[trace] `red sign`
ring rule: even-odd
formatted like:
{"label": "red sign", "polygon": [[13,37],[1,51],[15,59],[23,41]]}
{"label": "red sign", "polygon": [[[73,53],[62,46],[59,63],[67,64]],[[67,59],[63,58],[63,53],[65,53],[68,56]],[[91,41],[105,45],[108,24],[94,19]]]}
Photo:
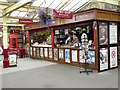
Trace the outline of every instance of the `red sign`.
{"label": "red sign", "polygon": [[54,14],[56,18],[60,18],[71,19],[73,18],[73,13],[69,11],[56,10],[53,10]]}
{"label": "red sign", "polygon": [[12,34],[20,34],[20,30],[15,30],[11,29],[10,32]]}
{"label": "red sign", "polygon": [[94,12],[90,12],[88,13],[80,14],[75,16],[75,20],[77,21],[81,21],[91,19],[95,18],[95,16]]}
{"label": "red sign", "polygon": [[0,25],[0,30],[2,30],[3,26],[4,25]]}
{"label": "red sign", "polygon": [[24,29],[26,30],[28,30],[32,27],[30,26],[25,26]]}
{"label": "red sign", "polygon": [[114,51],[113,50],[111,56],[112,54],[112,58],[115,58],[116,56],[116,52]]}
{"label": "red sign", "polygon": [[19,19],[19,24],[33,24],[33,20],[31,19]]}

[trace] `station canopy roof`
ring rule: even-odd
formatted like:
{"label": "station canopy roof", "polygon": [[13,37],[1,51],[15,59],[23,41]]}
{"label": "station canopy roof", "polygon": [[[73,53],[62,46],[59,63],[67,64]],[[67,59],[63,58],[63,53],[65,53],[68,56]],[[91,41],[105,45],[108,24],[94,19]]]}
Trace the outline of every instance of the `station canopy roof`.
{"label": "station canopy roof", "polygon": [[[28,19],[28,16],[29,12],[36,10],[40,10],[41,8],[42,7],[47,8],[47,7],[52,9],[56,9],[70,11],[75,12],[79,11],[80,7],[84,5],[89,2],[94,1],[92,0],[0,0],[0,23],[2,23],[3,22],[2,17],[6,15],[7,17],[7,23],[18,23],[18,20],[21,19]],[[34,22],[38,22],[39,18],[38,19],[38,14],[36,13],[31,13],[34,14],[30,17],[29,18],[29,19],[33,19]],[[102,0],[105,1],[115,1],[112,3],[115,3],[119,1],[120,0]],[[3,13],[2,10],[3,11],[5,11],[4,15]]]}

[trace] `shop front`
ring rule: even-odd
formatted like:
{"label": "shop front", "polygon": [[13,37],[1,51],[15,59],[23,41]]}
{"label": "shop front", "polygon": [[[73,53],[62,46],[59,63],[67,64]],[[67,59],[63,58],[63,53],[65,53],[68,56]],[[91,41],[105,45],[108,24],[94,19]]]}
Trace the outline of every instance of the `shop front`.
{"label": "shop front", "polygon": [[55,25],[48,28],[43,28],[28,30],[30,34],[30,43],[29,54],[31,58],[33,58],[45,60],[66,64],[72,65],[80,67],[84,67],[85,63],[85,58],[84,60],[85,54],[85,53],[82,48],[84,44],[83,40],[83,36],[87,37],[86,38],[85,40],[87,49],[88,49],[87,56],[87,63],[86,63],[89,69],[91,69],[99,71],[103,71],[111,69],[118,67],[118,41],[118,28],[119,24],[118,22],[120,17],[118,12],[109,11],[97,9],[91,9],[89,10],[80,12],[80,13],[75,15],[75,21],[71,22],[72,23],[67,23],[59,25]]}

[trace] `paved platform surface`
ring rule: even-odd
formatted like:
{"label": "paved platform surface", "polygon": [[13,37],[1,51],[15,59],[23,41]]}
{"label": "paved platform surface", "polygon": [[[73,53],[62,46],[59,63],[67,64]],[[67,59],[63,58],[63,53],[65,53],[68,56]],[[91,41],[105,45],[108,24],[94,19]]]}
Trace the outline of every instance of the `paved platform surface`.
{"label": "paved platform surface", "polygon": [[[0,71],[2,76],[2,87],[5,88],[118,88],[118,69],[116,69],[100,73],[94,72],[95,73],[90,73],[88,77],[88,75],[83,73],[81,74],[78,72],[83,69],[78,67],[68,65],[60,64],[57,63],[40,60],[33,59],[27,58],[18,59],[18,67],[9,68],[5,69],[4,68]],[[2,61],[0,61],[0,67],[2,67]],[[2,56],[0,56],[0,59],[4,57]]]}

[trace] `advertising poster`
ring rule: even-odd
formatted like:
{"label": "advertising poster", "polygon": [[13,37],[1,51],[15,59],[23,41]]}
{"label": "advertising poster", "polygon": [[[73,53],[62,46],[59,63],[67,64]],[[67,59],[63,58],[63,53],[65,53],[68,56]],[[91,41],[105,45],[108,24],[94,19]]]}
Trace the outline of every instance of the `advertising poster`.
{"label": "advertising poster", "polygon": [[99,45],[104,45],[108,44],[108,27],[106,22],[100,22],[99,25]]}
{"label": "advertising poster", "polygon": [[42,58],[43,56],[43,48],[40,48],[40,52]]}
{"label": "advertising poster", "polygon": [[68,35],[68,29],[65,29],[65,35]]}
{"label": "advertising poster", "polygon": [[77,50],[72,50],[72,60],[73,62],[77,62]]}
{"label": "advertising poster", "polygon": [[9,57],[9,63],[10,67],[12,65],[17,65],[17,55],[15,54],[10,54]]}
{"label": "advertising poster", "polygon": [[84,50],[80,50],[79,53],[79,62],[81,63],[85,63],[84,54],[85,56]]}
{"label": "advertising poster", "polygon": [[39,48],[37,48],[37,57],[41,56],[39,54]]}
{"label": "advertising poster", "polygon": [[88,61],[86,61],[90,64],[95,64],[95,51],[88,51]]}
{"label": "advertising poster", "polygon": [[54,60],[58,60],[58,51],[55,47],[54,52]]}
{"label": "advertising poster", "polygon": [[110,68],[117,67],[118,63],[117,58],[117,47],[110,47]]}
{"label": "advertising poster", "polygon": [[32,57],[32,47],[30,47],[30,53]]}
{"label": "advertising poster", "polygon": [[55,35],[59,34],[59,30],[55,30]]}
{"label": "advertising poster", "polygon": [[59,59],[63,59],[63,49],[59,49]]}
{"label": "advertising poster", "polygon": [[48,49],[46,48],[44,48],[44,51],[45,57],[48,57]]}
{"label": "advertising poster", "polygon": [[70,63],[70,51],[71,50],[67,49],[65,51],[65,62]]}
{"label": "advertising poster", "polygon": [[49,48],[49,58],[52,58],[52,48]]}
{"label": "advertising poster", "polygon": [[110,29],[109,34],[110,44],[117,44],[117,23],[110,23],[109,26]]}
{"label": "advertising poster", "polygon": [[103,70],[108,69],[108,48],[100,48],[100,58],[99,56],[100,64],[100,71]]}

